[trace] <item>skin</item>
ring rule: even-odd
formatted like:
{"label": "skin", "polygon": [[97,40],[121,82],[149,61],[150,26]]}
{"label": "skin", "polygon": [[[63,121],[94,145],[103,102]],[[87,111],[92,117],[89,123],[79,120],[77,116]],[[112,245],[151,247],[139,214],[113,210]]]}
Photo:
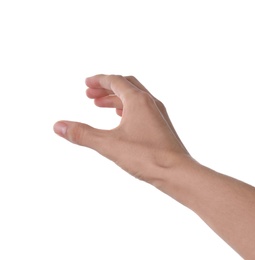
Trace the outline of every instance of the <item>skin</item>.
{"label": "skin", "polygon": [[208,168],[198,163],[189,153],[178,136],[171,122],[164,105],[151,94],[136,78],[113,75],[96,75],[86,79],[87,89],[86,93],[89,98],[94,99],[95,105],[102,107],[111,107],[116,109],[116,113],[122,117],[119,125],[111,130],[100,130],[79,122],[59,121],[54,126],[54,131],[62,137],[75,144],[81,145],[95,150],[135,177],[152,185],[192,210],[202,219],[224,240],[238,253],[245,259],[255,259],[255,187]]}

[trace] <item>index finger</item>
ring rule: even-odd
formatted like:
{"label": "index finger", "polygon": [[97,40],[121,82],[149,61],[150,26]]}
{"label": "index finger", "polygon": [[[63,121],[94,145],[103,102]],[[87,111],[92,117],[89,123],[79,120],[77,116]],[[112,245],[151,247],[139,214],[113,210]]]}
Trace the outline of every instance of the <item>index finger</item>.
{"label": "index finger", "polygon": [[100,74],[87,78],[86,81],[86,85],[91,88],[101,88],[106,89],[111,91],[120,98],[123,103],[125,102],[126,98],[130,95],[137,93],[138,89],[124,77],[123,76],[115,75],[108,75]]}

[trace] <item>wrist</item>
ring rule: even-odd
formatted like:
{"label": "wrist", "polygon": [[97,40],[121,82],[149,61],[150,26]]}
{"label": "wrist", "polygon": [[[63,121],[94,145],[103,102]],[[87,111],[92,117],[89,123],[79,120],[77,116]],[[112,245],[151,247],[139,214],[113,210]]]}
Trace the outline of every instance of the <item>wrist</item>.
{"label": "wrist", "polygon": [[194,188],[198,188],[196,183],[196,173],[201,171],[200,170],[204,167],[196,161],[188,154],[184,154],[176,158],[174,163],[169,166],[164,168],[158,167],[157,171],[159,177],[152,180],[151,184],[177,201],[186,206],[190,208],[191,206],[192,193]]}

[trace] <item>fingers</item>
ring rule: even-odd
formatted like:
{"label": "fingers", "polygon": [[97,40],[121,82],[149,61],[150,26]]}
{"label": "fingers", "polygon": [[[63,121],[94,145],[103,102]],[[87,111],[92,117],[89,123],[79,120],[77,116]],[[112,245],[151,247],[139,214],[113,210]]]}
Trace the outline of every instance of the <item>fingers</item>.
{"label": "fingers", "polygon": [[[94,89],[102,89],[110,91],[119,97],[124,104],[128,98],[128,96],[136,94],[138,90],[138,88],[134,85],[129,82],[126,78],[122,76],[112,75],[104,75],[100,74],[86,79],[86,84],[89,88]],[[87,92],[92,95],[90,91]],[[101,92],[102,93],[100,94],[105,93],[107,92]]]}
{"label": "fingers", "polygon": [[88,88],[86,91],[86,95],[90,98],[92,99],[99,98],[110,95],[115,94],[110,90],[108,90],[100,88]]}
{"label": "fingers", "polygon": [[[107,107],[114,108],[118,109],[116,111],[118,115],[122,115],[123,104],[120,99],[116,96],[112,90],[106,89],[102,87],[108,87],[110,86],[105,86],[100,83],[101,82],[104,77],[111,77],[113,82],[114,80],[117,84],[116,79],[124,81],[122,82],[125,83],[130,83],[134,86],[131,87],[147,92],[148,94],[149,92],[135,77],[131,76],[121,77],[123,76],[116,76],[96,75],[96,76],[89,78],[86,79],[86,83],[89,87],[86,91],[87,96],[92,99],[95,99],[95,104],[100,107]],[[125,78],[127,81],[129,82],[125,82]],[[100,80],[101,77],[101,81]]]}
{"label": "fingers", "polygon": [[114,95],[110,95],[112,96],[107,96],[100,98],[96,98],[94,102],[95,104],[96,105],[100,107],[106,107],[110,108],[123,109],[123,105],[119,97],[118,97]]}
{"label": "fingers", "polygon": [[[97,98],[113,94],[115,93],[111,90],[106,89],[102,88],[102,86],[98,84],[98,82],[93,79],[95,77],[91,77],[91,78],[86,79],[86,84],[87,84],[89,88],[87,89],[86,93],[89,98]],[[122,78],[124,78],[127,80],[135,87],[150,94],[148,90],[134,77],[132,76],[126,76]],[[114,77],[113,75],[112,77]]]}
{"label": "fingers", "polygon": [[[102,89],[98,89],[88,88],[86,91],[87,96],[92,99],[94,99],[94,102],[96,106],[100,107],[104,107],[120,109],[122,111],[123,107],[123,105],[120,99],[120,98],[113,94],[113,92],[108,90]],[[122,115],[122,112],[117,112],[118,115]]]}
{"label": "fingers", "polygon": [[[104,88],[109,88],[109,81],[107,86],[100,83],[106,79],[110,80],[112,84],[118,84],[118,81],[122,81],[123,85],[125,85],[126,90],[130,89],[134,89],[148,93],[155,101],[159,109],[163,114],[168,122],[170,121],[166,112],[163,104],[152,95],[135,77],[131,76],[124,76],[126,77],[110,75],[109,76],[105,75],[97,75],[86,79],[86,83],[89,87],[86,92],[87,96],[90,98],[95,99],[95,104],[100,107],[114,107],[117,109],[123,109],[123,103],[117,98],[113,91],[114,90],[106,89]],[[117,112],[118,116],[123,113]]]}

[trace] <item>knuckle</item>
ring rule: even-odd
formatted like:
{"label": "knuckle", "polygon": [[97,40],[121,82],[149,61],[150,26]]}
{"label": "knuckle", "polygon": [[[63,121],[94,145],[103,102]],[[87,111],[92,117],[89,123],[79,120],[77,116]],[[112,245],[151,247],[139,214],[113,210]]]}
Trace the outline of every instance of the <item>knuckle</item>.
{"label": "knuckle", "polygon": [[138,104],[140,105],[138,106],[148,106],[150,104],[154,103],[154,101],[150,94],[146,92],[140,91],[139,90],[138,94],[137,94],[133,96],[136,100],[134,101]]}
{"label": "knuckle", "polygon": [[123,76],[119,75],[114,75],[112,74],[107,76],[109,80],[112,84],[117,84],[121,81],[123,80]]}
{"label": "knuckle", "polygon": [[126,79],[132,81],[136,81],[137,79],[132,75],[128,75],[130,76],[126,76]]}
{"label": "knuckle", "polygon": [[71,142],[75,144],[77,144],[81,143],[82,138],[83,136],[83,132],[81,128],[78,124],[73,124],[72,128],[71,126],[68,132],[68,137]]}
{"label": "knuckle", "polygon": [[149,93],[142,91],[140,93],[140,100],[147,103],[148,102],[152,102],[153,100],[153,99]]}
{"label": "knuckle", "polygon": [[165,106],[161,101],[156,99],[156,103],[159,109],[162,110],[166,110]]}

